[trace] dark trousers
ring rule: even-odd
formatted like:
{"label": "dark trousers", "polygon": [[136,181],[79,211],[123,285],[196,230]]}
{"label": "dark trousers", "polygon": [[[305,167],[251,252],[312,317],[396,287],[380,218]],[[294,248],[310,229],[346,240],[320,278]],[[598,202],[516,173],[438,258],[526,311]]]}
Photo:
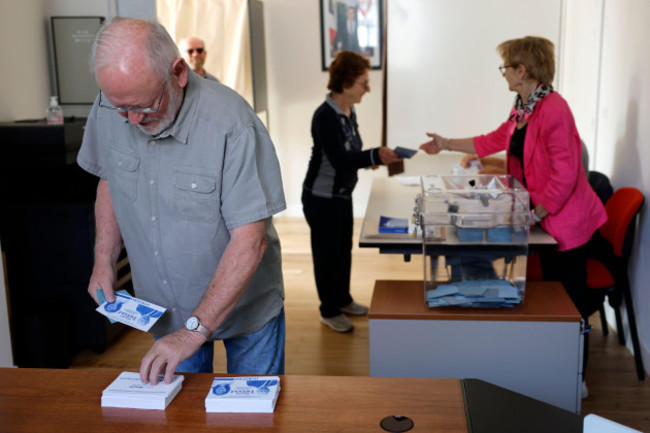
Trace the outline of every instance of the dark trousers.
{"label": "dark trousers", "polygon": [[326,318],[341,314],[340,308],[351,303],[350,286],[351,260],[353,225],[352,199],[333,198],[329,199],[316,197],[307,192],[303,192],[302,198],[303,210],[311,231],[311,242],[315,280],[320,302],[320,314]]}
{"label": "dark trousers", "polygon": [[[586,262],[588,248],[589,243],[582,246],[569,250],[560,252],[555,250],[541,251],[540,257],[543,279],[549,281],[560,281],[571,298],[586,324],[587,322],[589,313],[586,292],[587,279]],[[589,337],[588,331],[584,336],[583,369],[583,380],[586,373],[588,355]]]}

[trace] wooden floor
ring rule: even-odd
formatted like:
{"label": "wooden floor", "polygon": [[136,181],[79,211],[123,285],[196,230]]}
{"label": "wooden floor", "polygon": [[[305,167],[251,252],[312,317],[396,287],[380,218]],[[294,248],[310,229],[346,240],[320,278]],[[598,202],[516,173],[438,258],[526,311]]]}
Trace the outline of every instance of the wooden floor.
{"label": "wooden floor", "polygon": [[[305,375],[336,375],[367,376],[369,372],[368,317],[351,318],[356,328],[351,333],[341,334],[332,331],[319,323],[318,300],[313,277],[308,227],[302,218],[276,218],[275,222],[282,244],[286,300],[285,305],[287,325],[286,348],[286,373]],[[590,395],[582,404],[583,414],[593,413],[642,431],[650,432],[650,380],[639,382],[636,377],[633,355],[618,343],[615,333],[603,336],[597,315],[591,321],[595,328],[591,337],[587,380]],[[382,255],[376,249],[359,249],[356,245],[353,251],[352,294],[357,302],[369,305],[375,279],[422,280],[423,264],[420,256],[414,256],[409,263],[404,262],[402,256]],[[126,332],[100,356],[88,350],[78,354],[73,361],[73,368],[115,368],[137,372],[142,357],[153,342],[149,334],[134,330]],[[221,344],[216,344],[215,372],[225,372],[225,356]],[[355,222],[355,244],[359,236],[361,219]]]}

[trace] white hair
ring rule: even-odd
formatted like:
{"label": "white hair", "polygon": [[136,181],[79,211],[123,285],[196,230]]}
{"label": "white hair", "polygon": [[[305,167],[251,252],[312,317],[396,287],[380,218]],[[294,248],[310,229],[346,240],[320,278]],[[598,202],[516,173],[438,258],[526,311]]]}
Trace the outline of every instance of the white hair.
{"label": "white hair", "polygon": [[115,17],[111,22],[102,26],[98,32],[91,49],[90,67],[93,73],[107,66],[116,64],[121,55],[132,46],[134,38],[142,29],[146,32],[144,36],[144,51],[143,55],[148,66],[156,75],[162,78],[167,78],[170,73],[172,63],[181,56],[178,48],[164,27],[159,22],[119,17]]}

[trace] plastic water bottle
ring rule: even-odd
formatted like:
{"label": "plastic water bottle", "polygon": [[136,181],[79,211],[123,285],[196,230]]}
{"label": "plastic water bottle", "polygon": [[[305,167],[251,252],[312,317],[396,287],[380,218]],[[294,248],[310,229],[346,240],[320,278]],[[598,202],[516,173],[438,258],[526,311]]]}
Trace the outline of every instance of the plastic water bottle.
{"label": "plastic water bottle", "polygon": [[47,110],[47,124],[63,124],[64,122],[63,112],[62,108],[58,105],[58,96],[51,96],[50,105]]}

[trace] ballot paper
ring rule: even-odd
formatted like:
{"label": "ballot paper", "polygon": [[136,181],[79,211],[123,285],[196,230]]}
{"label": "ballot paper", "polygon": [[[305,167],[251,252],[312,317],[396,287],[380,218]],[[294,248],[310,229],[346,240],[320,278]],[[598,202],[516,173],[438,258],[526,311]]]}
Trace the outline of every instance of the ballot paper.
{"label": "ballot paper", "polygon": [[399,146],[397,146],[394,150],[395,153],[401,158],[410,158],[415,155],[418,151],[419,150],[414,149],[406,148]]}
{"label": "ballot paper", "polygon": [[457,175],[467,175],[478,174],[483,168],[480,160],[472,160],[468,162],[468,167],[463,167],[459,164],[452,167],[452,174]]}
{"label": "ballot paper", "polygon": [[518,304],[522,301],[522,297],[514,286],[508,281],[496,279],[479,279],[477,280],[467,280],[455,282],[451,284],[444,284],[438,285],[436,289],[428,290],[426,293],[427,302],[429,307],[455,306],[488,308],[491,307],[511,307]]}
{"label": "ballot paper", "polygon": [[166,310],[166,308],[145,301],[131,296],[127,292],[121,291],[115,293],[115,301],[110,303],[103,301],[95,310],[107,317],[112,321],[116,321],[146,332],[153,326]]}
{"label": "ballot paper", "polygon": [[139,373],[135,372],[123,372],[102,392],[101,407],[111,407],[141,409],[153,409],[164,410],[181,390],[184,376],[180,375],[174,375],[170,384],[163,383],[164,375],[159,375],[157,385],[142,384]]}
{"label": "ballot paper", "polygon": [[280,391],[280,378],[277,376],[254,376],[252,377],[219,377],[214,379],[205,401],[206,412],[247,413],[273,413]]}
{"label": "ballot paper", "polygon": [[421,177],[419,176],[413,176],[400,175],[395,177],[399,182],[399,183],[405,186],[420,186],[421,184]]}

